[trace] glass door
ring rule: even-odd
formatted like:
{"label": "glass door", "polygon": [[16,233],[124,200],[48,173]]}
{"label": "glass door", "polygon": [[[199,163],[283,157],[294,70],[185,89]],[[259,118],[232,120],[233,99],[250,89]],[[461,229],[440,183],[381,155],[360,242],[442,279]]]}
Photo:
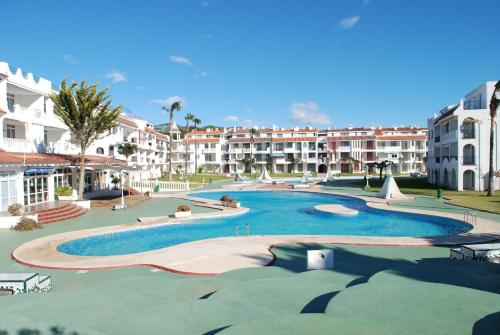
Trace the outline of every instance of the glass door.
{"label": "glass door", "polygon": [[24,181],[24,199],[25,205],[30,205],[43,202],[48,201],[48,179],[47,175],[37,175],[33,176],[25,176]]}

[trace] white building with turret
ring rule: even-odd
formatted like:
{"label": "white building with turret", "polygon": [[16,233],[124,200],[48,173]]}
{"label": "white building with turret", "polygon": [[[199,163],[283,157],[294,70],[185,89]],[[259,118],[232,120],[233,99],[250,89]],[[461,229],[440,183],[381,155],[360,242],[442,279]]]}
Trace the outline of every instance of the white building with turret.
{"label": "white building with turret", "polygon": [[[428,119],[428,139],[429,147],[428,168],[429,172],[428,177],[430,183],[440,187],[458,190],[469,190],[482,191],[487,189],[487,180],[489,172],[489,142],[491,122],[489,107],[490,100],[494,91],[495,81],[488,81],[464,96],[459,103],[446,107],[433,117]],[[494,122],[494,151],[493,156],[494,170],[500,173],[499,128],[498,122]],[[500,188],[500,177],[494,177],[494,189]]]}

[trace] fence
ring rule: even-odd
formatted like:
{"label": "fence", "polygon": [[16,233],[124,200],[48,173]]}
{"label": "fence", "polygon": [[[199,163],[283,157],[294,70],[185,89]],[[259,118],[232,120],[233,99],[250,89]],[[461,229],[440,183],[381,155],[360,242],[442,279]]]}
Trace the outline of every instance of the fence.
{"label": "fence", "polygon": [[142,181],[130,181],[129,183],[131,188],[133,188],[141,192],[151,191],[152,192],[156,190],[160,192],[165,191],[190,191],[189,181],[168,181],[146,180]]}

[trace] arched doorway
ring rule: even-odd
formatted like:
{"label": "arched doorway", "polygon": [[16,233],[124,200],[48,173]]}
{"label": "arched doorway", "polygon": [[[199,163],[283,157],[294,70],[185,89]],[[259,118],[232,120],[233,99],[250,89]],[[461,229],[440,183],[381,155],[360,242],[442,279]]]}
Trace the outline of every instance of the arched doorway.
{"label": "arched doorway", "polygon": [[456,170],[454,169],[451,170],[451,175],[450,186],[451,188],[456,190],[457,188],[457,179]]}
{"label": "arched doorway", "polygon": [[475,190],[475,172],[471,170],[466,170],[463,174],[463,189],[466,190]]}
{"label": "arched doorway", "polygon": [[447,169],[445,167],[443,177],[443,186],[444,188],[448,188],[449,186],[449,174]]}
{"label": "arched doorway", "polygon": [[328,169],[326,164],[320,164],[318,168],[318,173],[325,173],[327,172],[327,168]]}

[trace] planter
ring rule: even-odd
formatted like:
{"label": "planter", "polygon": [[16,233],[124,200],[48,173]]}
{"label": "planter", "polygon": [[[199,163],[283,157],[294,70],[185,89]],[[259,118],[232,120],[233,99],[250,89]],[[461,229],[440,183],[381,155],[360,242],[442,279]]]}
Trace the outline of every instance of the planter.
{"label": "planter", "polygon": [[238,202],[222,201],[221,200],[221,205],[226,207],[239,208],[241,204]]}
{"label": "planter", "polygon": [[186,218],[191,216],[191,211],[186,211],[184,212],[175,212],[174,214],[175,218]]}
{"label": "planter", "polygon": [[76,198],[73,196],[57,196],[57,199],[61,201],[72,201],[77,200],[77,196]]}

